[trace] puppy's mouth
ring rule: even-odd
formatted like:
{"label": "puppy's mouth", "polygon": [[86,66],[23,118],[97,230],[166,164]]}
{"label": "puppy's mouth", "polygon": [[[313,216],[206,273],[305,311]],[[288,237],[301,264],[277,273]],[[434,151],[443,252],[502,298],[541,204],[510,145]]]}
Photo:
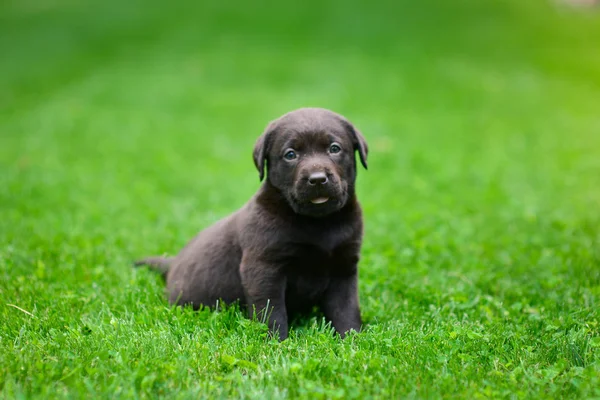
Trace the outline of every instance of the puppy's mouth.
{"label": "puppy's mouth", "polygon": [[347,184],[336,177],[332,177],[330,181],[327,185],[313,186],[308,185],[301,181],[295,183],[291,190],[285,192],[288,202],[294,211],[298,214],[314,217],[322,217],[333,213],[340,210],[345,204],[347,200]]}
{"label": "puppy's mouth", "polygon": [[323,204],[329,201],[329,197],[318,197],[311,200],[309,201],[313,204]]}

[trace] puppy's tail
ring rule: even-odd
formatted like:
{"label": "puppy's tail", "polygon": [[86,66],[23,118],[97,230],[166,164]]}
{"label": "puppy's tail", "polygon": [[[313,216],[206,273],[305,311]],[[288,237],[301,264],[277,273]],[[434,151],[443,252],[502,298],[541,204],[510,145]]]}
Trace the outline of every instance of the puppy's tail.
{"label": "puppy's tail", "polygon": [[148,257],[134,262],[134,267],[147,266],[151,269],[160,273],[165,277],[170,268],[171,264],[174,259],[173,257],[154,256],[152,257]]}

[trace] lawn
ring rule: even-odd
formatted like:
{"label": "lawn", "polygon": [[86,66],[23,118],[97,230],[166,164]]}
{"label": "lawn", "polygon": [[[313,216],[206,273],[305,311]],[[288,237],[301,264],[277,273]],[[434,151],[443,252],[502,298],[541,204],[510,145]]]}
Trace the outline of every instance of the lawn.
{"label": "lawn", "polygon": [[[557,398],[600,398],[600,12],[561,9],[540,1],[438,0],[370,3],[335,0],[272,3],[239,1],[163,2],[156,1],[96,2],[10,0],[0,3],[0,397],[5,398]],[[360,170],[358,184],[366,227],[360,273],[361,305],[366,325],[363,332],[340,341],[316,314],[295,322],[289,339],[281,343],[268,339],[264,325],[248,321],[235,306],[215,312],[168,307],[161,278],[144,269],[132,270],[130,261],[145,255],[177,252],[196,232],[240,207],[260,186],[251,158],[252,145],[269,120],[300,106],[322,106],[344,114],[363,132],[370,145],[369,171]]]}

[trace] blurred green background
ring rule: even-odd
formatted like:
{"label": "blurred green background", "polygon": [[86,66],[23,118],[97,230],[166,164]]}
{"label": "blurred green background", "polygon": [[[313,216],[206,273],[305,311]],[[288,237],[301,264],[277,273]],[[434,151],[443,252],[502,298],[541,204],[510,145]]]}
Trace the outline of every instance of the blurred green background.
{"label": "blurred green background", "polygon": [[[341,398],[456,397],[600,397],[599,325],[600,267],[600,15],[595,8],[574,8],[549,2],[519,0],[327,1],[284,2],[158,1],[98,2],[11,0],[0,3],[0,391],[4,397],[271,397]],[[339,343],[316,316],[298,323],[291,339],[281,344],[266,341],[263,330],[234,310],[218,313],[171,310],[165,303],[161,280],[144,270],[130,270],[130,261],[142,255],[177,252],[196,232],[241,206],[259,187],[251,156],[252,146],[270,119],[302,106],[326,107],[345,115],[363,132],[370,145],[369,171],[359,171],[359,196],[365,212],[366,228],[361,269],[361,304],[368,327],[361,335]]]}

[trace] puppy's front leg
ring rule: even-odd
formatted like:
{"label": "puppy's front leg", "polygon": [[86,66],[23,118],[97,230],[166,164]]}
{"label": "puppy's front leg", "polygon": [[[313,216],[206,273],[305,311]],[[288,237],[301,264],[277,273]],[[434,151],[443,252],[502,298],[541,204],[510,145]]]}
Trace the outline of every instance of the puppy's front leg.
{"label": "puppy's front leg", "polygon": [[344,338],[346,333],[350,330],[360,331],[362,323],[360,312],[358,294],[358,277],[356,273],[346,276],[332,277],[322,305],[322,309],[327,319],[331,321],[335,330]]}
{"label": "puppy's front leg", "polygon": [[256,317],[260,321],[268,320],[268,324],[271,334],[279,337],[280,341],[288,338],[288,323],[287,312],[285,304],[285,296],[286,280],[284,275],[276,268],[271,265],[257,260],[247,259],[245,256],[241,266],[241,276],[250,318]]}

